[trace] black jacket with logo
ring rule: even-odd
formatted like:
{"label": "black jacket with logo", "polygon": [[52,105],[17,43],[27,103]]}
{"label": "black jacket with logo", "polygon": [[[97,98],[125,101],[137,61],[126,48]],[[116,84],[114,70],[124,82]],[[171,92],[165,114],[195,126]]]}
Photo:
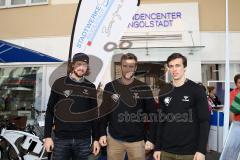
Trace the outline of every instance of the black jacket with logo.
{"label": "black jacket with logo", "polygon": [[118,103],[114,106],[108,106],[114,108],[107,110],[112,110],[111,113],[106,113],[105,117],[101,118],[100,132],[100,136],[107,135],[107,131],[106,130],[108,126],[108,131],[111,136],[116,139],[121,141],[128,142],[133,142],[140,141],[146,139],[154,143],[155,134],[154,136],[155,130],[155,126],[153,122],[149,122],[149,131],[146,130],[144,124],[144,120],[149,113],[156,113],[156,110],[152,93],[151,89],[144,83],[140,81],[135,79],[131,84],[127,85],[121,84],[120,79],[118,79],[106,84],[104,91],[105,92],[111,93],[112,97],[109,97],[103,94],[103,101],[109,101],[109,99],[119,94],[119,99]]}
{"label": "black jacket with logo", "polygon": [[45,137],[51,137],[52,128],[54,124],[55,126],[54,132],[56,137],[65,139],[72,138],[88,138],[93,137],[93,139],[99,139],[98,134],[97,114],[97,107],[96,90],[95,85],[84,78],[84,81],[80,82],[77,82],[73,80],[68,76],[57,79],[53,84],[47,107],[45,122]]}
{"label": "black jacket with logo", "polygon": [[202,89],[199,85],[194,82],[188,79],[182,86],[178,87],[173,87],[171,91],[166,94],[159,95],[160,110],[159,119],[160,122],[157,128],[156,141],[156,150],[165,151],[171,153],[184,155],[187,154],[194,154],[197,152],[206,153],[206,149],[208,138],[209,131],[210,127],[209,123],[210,121],[210,114],[208,109],[208,105],[206,93]]}

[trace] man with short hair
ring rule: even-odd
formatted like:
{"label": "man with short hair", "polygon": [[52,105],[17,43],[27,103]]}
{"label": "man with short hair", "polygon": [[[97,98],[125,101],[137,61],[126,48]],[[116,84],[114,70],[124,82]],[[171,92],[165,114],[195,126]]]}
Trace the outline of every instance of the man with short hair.
{"label": "man with short hair", "polygon": [[[111,98],[118,99],[118,103],[116,107],[113,111],[102,118],[100,130],[100,138],[99,143],[103,146],[107,146],[107,160],[123,160],[126,152],[129,160],[145,160],[145,149],[150,151],[154,147],[153,143],[154,137],[154,123],[150,121],[149,130],[149,136],[146,131],[144,125],[145,114],[147,117],[147,113],[156,113],[152,92],[149,86],[135,78],[134,74],[137,68],[137,57],[131,53],[127,53],[121,57],[121,67],[122,77],[113,81],[109,83],[105,86],[104,92],[112,93]],[[109,101],[108,97],[103,94],[103,101]],[[108,134],[106,130],[108,126]],[[143,141],[146,139],[146,143]]]}
{"label": "man with short hair", "polygon": [[[236,86],[236,88],[230,92],[230,108],[232,105],[233,101],[234,101],[236,96],[239,94],[240,94],[240,74],[236,74],[234,77],[234,81]],[[230,113],[230,120],[233,121],[240,121],[240,114],[235,114],[231,112]]]}
{"label": "man with short hair", "polygon": [[186,57],[178,53],[174,53],[168,57],[167,62],[168,69],[172,77],[172,82],[173,88],[171,92],[165,94],[159,95],[159,100],[160,110],[164,118],[159,119],[159,124],[157,128],[156,140],[154,156],[155,160],[204,160],[205,156],[208,138],[209,130],[210,114],[208,108],[208,103],[206,94],[200,85],[186,78],[185,74],[187,65],[187,61]]}
{"label": "man with short hair", "polygon": [[[69,66],[69,74],[56,80],[53,85],[51,91],[47,107],[45,122],[45,140],[44,145],[47,152],[51,152],[53,149],[53,160],[66,160],[70,159],[75,160],[87,160],[91,152],[91,148],[90,147],[92,142],[91,137],[93,140],[93,154],[95,155],[99,154],[100,146],[97,140],[99,139],[98,134],[97,121],[95,120],[86,119],[85,121],[77,121],[81,117],[80,113],[82,113],[92,109],[97,106],[96,91],[95,85],[83,77],[89,73],[89,58],[86,54],[82,53],[78,53],[73,56],[72,61]],[[52,140],[51,135],[53,126],[55,126],[54,130],[55,136],[54,140]],[[83,89],[83,93],[79,94],[81,86]],[[66,112],[62,112],[61,110],[66,110]],[[94,95],[90,95],[91,92]]]}

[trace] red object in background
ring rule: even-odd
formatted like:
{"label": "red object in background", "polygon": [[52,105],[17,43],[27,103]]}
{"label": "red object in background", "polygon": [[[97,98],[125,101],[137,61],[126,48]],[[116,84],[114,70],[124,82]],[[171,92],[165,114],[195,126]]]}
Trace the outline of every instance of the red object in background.
{"label": "red object in background", "polygon": [[7,84],[34,84],[37,82],[34,80],[22,80],[16,79],[18,80],[10,80],[5,83]]}
{"label": "red object in background", "polygon": [[[238,88],[236,88],[230,92],[230,108],[231,106],[231,105],[234,99],[239,92],[240,92]],[[236,121],[240,121],[240,114],[234,114],[234,120]]]}
{"label": "red object in background", "polygon": [[91,46],[92,42],[90,41],[88,41],[87,45],[90,46]]}

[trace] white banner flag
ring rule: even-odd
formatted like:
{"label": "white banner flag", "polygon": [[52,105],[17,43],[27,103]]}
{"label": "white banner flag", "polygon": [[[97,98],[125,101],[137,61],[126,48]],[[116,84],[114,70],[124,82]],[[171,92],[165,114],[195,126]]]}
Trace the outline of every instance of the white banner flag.
{"label": "white banner flag", "polygon": [[138,0],[80,0],[77,11],[73,28],[70,47],[69,58],[71,58],[75,54],[81,52],[90,55],[90,64],[89,62],[91,73],[88,79],[93,82],[97,86],[100,82],[108,64],[111,62],[113,52],[106,49],[108,43],[110,42],[111,45],[118,44],[121,37],[126,29],[128,24],[131,20],[139,5],[140,1]]}
{"label": "white banner flag", "polygon": [[239,139],[240,131],[240,122],[236,121],[233,121],[230,128],[223,150],[221,154],[220,160],[240,160],[240,137]]}

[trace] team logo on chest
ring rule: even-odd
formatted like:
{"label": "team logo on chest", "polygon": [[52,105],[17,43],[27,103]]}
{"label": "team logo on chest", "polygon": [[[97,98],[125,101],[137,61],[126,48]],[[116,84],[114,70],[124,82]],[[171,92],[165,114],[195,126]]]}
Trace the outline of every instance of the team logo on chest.
{"label": "team logo on chest", "polygon": [[182,101],[189,102],[189,96],[183,96],[183,97]]}
{"label": "team logo on chest", "polygon": [[139,93],[137,92],[132,93],[135,95],[133,95],[134,99],[136,99],[140,98],[139,95]]}
{"label": "team logo on chest", "polygon": [[63,92],[66,98],[67,98],[72,94],[72,90],[66,90]]}
{"label": "team logo on chest", "polygon": [[165,97],[164,100],[165,105],[168,106],[172,99],[172,97]]}
{"label": "team logo on chest", "polygon": [[88,91],[89,90],[85,89],[83,90],[83,94],[88,95]]}

